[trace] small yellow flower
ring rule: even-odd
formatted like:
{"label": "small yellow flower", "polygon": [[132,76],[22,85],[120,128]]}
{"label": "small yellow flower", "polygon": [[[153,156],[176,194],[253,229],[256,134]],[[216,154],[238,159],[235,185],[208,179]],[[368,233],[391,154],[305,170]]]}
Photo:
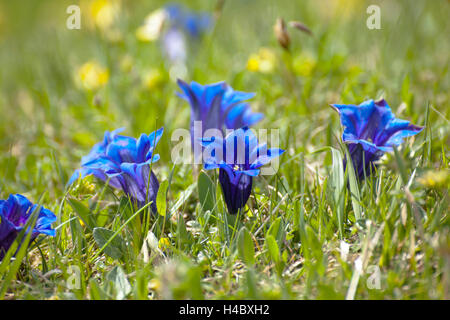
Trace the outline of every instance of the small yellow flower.
{"label": "small yellow flower", "polygon": [[164,76],[162,72],[160,70],[156,69],[151,69],[145,72],[144,72],[142,81],[144,86],[149,89],[152,89],[157,87],[163,83],[164,81]]}
{"label": "small yellow flower", "polygon": [[259,60],[256,54],[252,54],[249,58],[247,62],[247,70],[254,72],[257,72],[259,69]]}
{"label": "small yellow flower", "polygon": [[99,88],[104,86],[108,82],[109,76],[109,71],[98,64],[98,63],[92,61],[84,64],[77,70],[77,79],[85,89],[90,90],[95,90]]}
{"label": "small yellow flower", "polygon": [[158,39],[160,35],[165,21],[167,16],[165,9],[158,9],[149,14],[145,19],[144,24],[136,30],[136,37],[141,41],[148,42],[153,41]]}
{"label": "small yellow flower", "polygon": [[273,72],[275,68],[276,64],[276,57],[275,53],[271,50],[267,48],[261,48],[258,53],[250,55],[250,56],[247,62],[247,70],[254,72],[269,73]]}
{"label": "small yellow flower", "polygon": [[253,213],[248,206],[247,204],[244,209],[247,214],[248,219],[249,218],[252,218],[253,217]]}
{"label": "small yellow flower", "polygon": [[445,170],[440,170],[428,171],[418,179],[418,182],[424,186],[430,188],[442,188],[444,187],[449,188],[450,184],[450,173],[448,169],[447,170],[443,169]]}
{"label": "small yellow flower", "polygon": [[159,239],[158,243],[158,247],[162,250],[163,250],[169,247],[170,245],[171,244],[169,239],[167,238],[162,238],[160,239]]}
{"label": "small yellow flower", "polygon": [[92,27],[96,26],[103,31],[108,31],[113,25],[116,19],[120,12],[121,4],[119,0],[86,0],[82,5],[85,10],[82,10],[82,12],[87,12],[87,18],[88,26]]}
{"label": "small yellow flower", "polygon": [[158,279],[154,278],[155,279],[150,280],[148,284],[148,289],[153,290],[157,290],[161,287],[161,283]]}

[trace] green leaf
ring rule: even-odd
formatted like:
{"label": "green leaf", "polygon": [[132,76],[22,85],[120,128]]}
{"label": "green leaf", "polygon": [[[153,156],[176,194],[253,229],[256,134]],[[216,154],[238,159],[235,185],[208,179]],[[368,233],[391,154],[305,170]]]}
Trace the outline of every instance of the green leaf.
{"label": "green leaf", "polygon": [[[126,222],[119,227],[117,231],[115,231],[112,235],[91,258],[90,259],[91,264],[113,241],[114,241],[116,237],[118,237],[120,232],[138,215],[146,209],[150,204],[150,201],[138,210],[129,218],[128,218]],[[105,229],[103,228],[98,228],[101,229]]]}
{"label": "green leaf", "polygon": [[89,208],[86,206],[80,201],[74,198],[68,198],[67,200],[76,214],[77,214],[86,226],[91,230],[96,226],[92,218],[92,214]]}
{"label": "green leaf", "polygon": [[167,205],[166,200],[167,192],[169,184],[167,180],[163,180],[165,181],[162,181],[159,187],[158,194],[157,192],[156,204],[158,211],[159,214],[164,217],[166,214],[166,209]]}
{"label": "green leaf", "polygon": [[172,207],[170,210],[170,216],[171,216],[177,212],[177,211],[185,202],[190,196],[192,193],[196,185],[196,183],[193,183],[186,189],[182,192],[176,202]]}
{"label": "green leaf", "polygon": [[407,170],[404,162],[400,153],[396,147],[394,147],[394,151],[395,159],[397,163],[398,168],[400,172],[400,176],[402,180],[402,184],[405,185],[408,183],[408,179]]}
{"label": "green leaf", "polygon": [[[126,246],[124,241],[120,235],[116,235],[104,249],[104,252],[109,256],[114,259],[120,259],[125,251],[126,250]],[[115,232],[107,229],[98,227],[93,229],[93,236],[96,243],[101,248],[112,238]]]}
{"label": "green leaf", "polygon": [[281,217],[277,217],[271,225],[266,234],[266,236],[270,235],[276,240],[278,247],[282,247],[284,241],[286,237],[285,227]]}
{"label": "green leaf", "polygon": [[[351,160],[350,160],[346,162],[347,166],[347,170],[348,174],[349,184],[351,195],[351,199],[354,212],[356,221],[362,218],[362,208],[360,204],[361,200],[359,189],[358,182],[354,169],[353,164]],[[351,156],[349,152],[347,147],[345,147],[345,150],[347,159],[351,159]]]}
{"label": "green leaf", "polygon": [[343,230],[344,208],[345,186],[344,170],[343,163],[343,159],[342,155],[340,151],[334,148],[330,148],[332,153],[332,160],[331,183],[331,187],[333,191],[333,197],[338,223],[339,231],[341,238],[343,235]]}
{"label": "green leaf", "polygon": [[89,279],[89,292],[90,300],[104,300],[106,299],[106,295],[105,294],[95,279],[91,279],[90,281]]}
{"label": "green leaf", "polygon": [[269,253],[269,255],[274,262],[278,263],[280,259],[280,254],[278,245],[275,239],[272,235],[268,234],[266,237],[265,242],[266,247]]}
{"label": "green leaf", "polygon": [[199,175],[197,184],[200,203],[201,207],[203,211],[212,211],[215,206],[215,184],[205,172],[201,171]]}
{"label": "green leaf", "polygon": [[239,232],[237,240],[238,242],[238,252],[240,257],[244,262],[247,265],[253,265],[255,261],[255,251],[254,246],[251,235],[250,234],[248,230],[244,227],[239,231]]}

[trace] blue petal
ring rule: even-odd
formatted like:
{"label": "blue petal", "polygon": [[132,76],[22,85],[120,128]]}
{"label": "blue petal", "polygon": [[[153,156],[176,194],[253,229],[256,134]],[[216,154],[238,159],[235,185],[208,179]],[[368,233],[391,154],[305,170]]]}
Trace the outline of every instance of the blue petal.
{"label": "blue petal", "polygon": [[161,138],[163,133],[164,128],[159,128],[156,132],[152,132],[148,137],[147,142],[148,140],[148,147],[147,152],[144,159],[147,161],[151,160],[152,158],[153,157],[153,162],[155,162],[159,160],[159,155],[155,155],[153,156],[153,151],[156,146]]}
{"label": "blue petal", "polygon": [[106,147],[106,155],[113,160],[118,163],[127,162],[133,162],[137,161],[136,139],[129,137],[122,136],[118,136]]}
{"label": "blue petal", "polygon": [[124,179],[125,183],[123,186],[124,192],[139,201],[145,201],[145,184],[144,180],[142,176],[138,174],[138,167],[136,163],[122,163],[121,165],[122,175],[121,175]]}
{"label": "blue petal", "polygon": [[194,88],[195,85],[198,89],[197,94],[198,97],[202,97],[202,101],[204,102],[205,106],[209,106],[214,100],[214,99],[218,98],[221,103],[226,89],[226,84],[222,81],[220,82],[208,85],[202,86],[198,83],[192,82],[191,86]]}
{"label": "blue petal", "polygon": [[238,91],[235,91],[231,86],[227,85],[226,84],[226,89],[224,97],[225,103],[228,106],[234,104],[239,103],[243,101],[248,100],[254,97],[256,93],[250,93]]}
{"label": "blue petal", "polygon": [[240,129],[235,130],[228,135],[225,140],[226,148],[226,155],[225,160],[227,164],[248,165],[250,161],[250,155],[253,150],[257,147],[258,143],[256,136],[253,133],[248,127],[244,127]]}
{"label": "blue petal", "polygon": [[422,131],[423,127],[412,125],[409,121],[398,119],[394,119],[389,122],[384,130],[380,132],[376,138],[376,141],[381,144],[389,146],[397,146],[402,143],[404,138],[415,135]]}
{"label": "blue petal", "polygon": [[245,126],[250,126],[260,121],[264,116],[260,113],[252,113],[250,106],[248,104],[242,103],[243,104],[238,104],[228,110],[226,114],[226,118],[225,123],[227,128],[234,129],[238,129]]}
{"label": "blue petal", "polygon": [[80,178],[81,174],[81,170],[79,169],[75,170],[74,172],[67,183],[67,185],[71,185]]}
{"label": "blue petal", "polygon": [[[102,170],[106,172],[118,172],[119,170],[120,162],[116,162],[111,160],[111,158],[104,156],[103,156],[96,159],[95,159],[88,163],[84,164],[83,168],[86,170],[90,170],[97,169]],[[83,177],[91,173],[91,171],[84,171],[86,172],[82,172],[83,176]]]}
{"label": "blue petal", "polygon": [[251,126],[260,121],[264,118],[264,115],[261,113],[252,113],[250,109],[246,109],[248,110],[244,113],[243,121],[242,125],[245,126]]}
{"label": "blue petal", "polygon": [[254,169],[258,168],[269,163],[272,159],[278,157],[286,151],[281,149],[275,148],[273,148],[268,150],[265,154],[258,154],[258,155],[255,161],[251,163],[251,168]]}
{"label": "blue petal", "polygon": [[258,175],[259,175],[260,171],[259,169],[251,169],[247,170],[238,170],[234,172],[237,174],[243,174],[254,177]]}

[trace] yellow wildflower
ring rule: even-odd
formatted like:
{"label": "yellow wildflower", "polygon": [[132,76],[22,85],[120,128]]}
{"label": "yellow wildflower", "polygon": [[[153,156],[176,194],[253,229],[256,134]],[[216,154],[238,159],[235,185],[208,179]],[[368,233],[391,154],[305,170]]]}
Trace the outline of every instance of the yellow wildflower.
{"label": "yellow wildflower", "polygon": [[171,244],[169,239],[167,238],[162,238],[160,239],[159,239],[158,243],[158,247],[162,250],[163,250],[170,246],[170,244]]}
{"label": "yellow wildflower", "polygon": [[151,69],[143,73],[143,81],[142,79],[143,84],[146,88],[151,89],[155,88],[162,84],[164,81],[164,76],[162,72],[160,70],[156,69]]}
{"label": "yellow wildflower", "polygon": [[450,184],[450,173],[448,169],[447,170],[443,169],[445,170],[438,170],[428,171],[424,174],[418,179],[418,182],[424,186],[430,188],[442,188],[444,187],[449,188]]}
{"label": "yellow wildflower", "polygon": [[250,55],[250,56],[247,62],[247,70],[255,72],[267,73],[271,73],[275,69],[276,63],[276,57],[275,53],[271,50],[267,48],[261,48],[258,53]]}
{"label": "yellow wildflower", "polygon": [[96,26],[103,31],[107,31],[110,30],[120,12],[121,8],[121,2],[118,0],[85,0],[82,4],[82,12],[87,12],[86,19],[87,17],[87,23],[90,28]]}
{"label": "yellow wildflower", "polygon": [[158,290],[160,288],[161,284],[161,283],[158,279],[154,278],[155,279],[150,280],[148,284],[148,288],[151,290]]}
{"label": "yellow wildflower", "polygon": [[76,76],[77,74],[77,79],[85,89],[90,90],[95,90],[99,88],[104,86],[108,81],[109,77],[109,71],[101,66],[97,62],[91,61],[82,65],[77,71]]}

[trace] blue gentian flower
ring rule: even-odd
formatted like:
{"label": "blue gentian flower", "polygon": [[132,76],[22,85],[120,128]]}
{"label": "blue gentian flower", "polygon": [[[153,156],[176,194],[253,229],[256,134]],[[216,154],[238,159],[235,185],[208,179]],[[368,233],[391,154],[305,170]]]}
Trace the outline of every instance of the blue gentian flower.
{"label": "blue gentian flower", "polygon": [[156,197],[159,187],[159,183],[155,175],[150,169],[150,164],[159,160],[159,155],[153,153],[155,147],[163,134],[163,128],[162,128],[148,135],[142,133],[139,139],[126,136],[118,135],[123,129],[119,129],[112,132],[105,132],[104,138],[103,142],[96,144],[87,156],[82,158],[81,169],[75,171],[68,184],[73,183],[79,176],[84,177],[91,174],[104,181],[109,180],[109,184],[113,187],[124,191],[129,196],[136,200],[139,205],[142,206],[149,201],[152,201],[151,207],[153,212],[157,213],[156,202]]}
{"label": "blue gentian flower", "polygon": [[[10,195],[7,200],[0,200],[0,260],[2,259],[27,222],[32,213],[38,208],[38,204],[32,204],[25,196],[18,194]],[[43,207],[39,207],[39,213],[34,227],[32,231],[30,242],[32,241],[40,234],[55,236],[55,231],[50,225],[56,221],[56,217],[53,212]]]}
{"label": "blue gentian flower", "polygon": [[365,176],[369,176],[376,166],[375,161],[379,160],[386,152],[392,152],[394,147],[399,145],[403,142],[403,138],[415,135],[420,132],[424,128],[412,124],[408,121],[395,118],[395,116],[385,100],[382,99],[378,101],[370,100],[364,102],[359,105],[349,105],[331,104],[339,113],[341,123],[344,128],[342,139],[348,146],[354,168],[360,180],[364,179]]}
{"label": "blue gentian flower", "polygon": [[249,105],[243,101],[253,98],[256,94],[236,91],[225,82],[220,82],[208,85],[201,85],[194,81],[189,84],[179,79],[178,84],[182,91],[178,96],[188,101],[191,107],[191,119],[190,126],[192,147],[194,147],[194,121],[201,121],[202,125],[202,137],[206,130],[213,129],[217,129],[221,130],[225,127],[229,129],[237,129],[246,126],[250,126],[260,121],[264,116],[260,113],[252,113]]}
{"label": "blue gentian flower", "polygon": [[244,207],[251,193],[253,177],[259,175],[261,166],[267,164],[273,159],[281,154],[285,151],[277,148],[268,149],[266,144],[259,145],[256,137],[248,127],[244,127],[230,133],[225,139],[214,137],[201,139],[202,143],[205,148],[204,152],[206,159],[203,167],[207,170],[219,168],[219,179],[222,189],[226,205],[230,214],[235,214]]}
{"label": "blue gentian flower", "polygon": [[190,37],[194,38],[198,38],[205,32],[211,28],[213,24],[213,20],[212,16],[208,13],[204,12],[197,13],[190,11],[182,5],[173,3],[165,6],[165,10],[167,14],[169,22],[170,28],[175,27],[187,33]]}

